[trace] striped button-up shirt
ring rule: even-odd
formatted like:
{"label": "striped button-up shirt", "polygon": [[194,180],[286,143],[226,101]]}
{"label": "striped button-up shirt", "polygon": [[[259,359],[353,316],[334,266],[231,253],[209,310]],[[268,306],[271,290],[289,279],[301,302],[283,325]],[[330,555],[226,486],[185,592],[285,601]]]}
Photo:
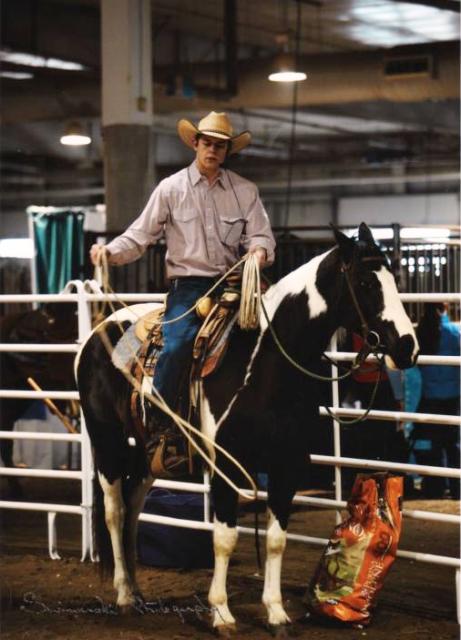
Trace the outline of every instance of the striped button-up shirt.
{"label": "striped button-up shirt", "polygon": [[245,252],[258,246],[266,250],[268,264],[273,262],[275,243],[268,217],[260,199],[257,187],[251,182],[228,170],[221,169],[215,181],[210,185],[207,178],[199,173],[195,160],[190,166],[161,181],[152,194],[144,210],[125,232],[110,242],[106,247],[110,251],[112,264],[124,264],[138,259],[149,246],[165,235],[167,247],[166,260],[168,278],[188,276],[216,276],[222,274],[238,261],[241,247]]}

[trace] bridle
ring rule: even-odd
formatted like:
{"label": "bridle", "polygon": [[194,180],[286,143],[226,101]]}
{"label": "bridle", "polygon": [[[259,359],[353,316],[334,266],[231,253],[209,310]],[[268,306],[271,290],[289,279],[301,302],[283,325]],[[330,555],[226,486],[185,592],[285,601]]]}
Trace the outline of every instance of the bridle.
{"label": "bridle", "polygon": [[[356,369],[360,367],[366,359],[370,353],[377,354],[379,347],[383,347],[380,335],[375,331],[370,329],[366,319],[359,303],[356,293],[352,284],[350,274],[352,262],[348,264],[343,262],[341,265],[341,272],[344,276],[355,310],[359,318],[360,322],[363,345],[356,357],[351,369]],[[385,259],[377,256],[366,256],[360,259],[360,262],[378,262],[384,265],[386,264]]]}

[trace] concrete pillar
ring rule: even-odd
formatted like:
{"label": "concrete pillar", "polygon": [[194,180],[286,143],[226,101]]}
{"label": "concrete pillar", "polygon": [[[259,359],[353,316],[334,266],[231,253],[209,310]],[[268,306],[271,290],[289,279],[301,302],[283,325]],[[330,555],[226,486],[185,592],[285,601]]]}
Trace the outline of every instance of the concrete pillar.
{"label": "concrete pillar", "polygon": [[102,48],[102,129],[104,148],[104,175],[106,196],[107,228],[110,232],[123,230],[140,212],[154,186],[153,137],[151,22],[150,0],[101,0]]}

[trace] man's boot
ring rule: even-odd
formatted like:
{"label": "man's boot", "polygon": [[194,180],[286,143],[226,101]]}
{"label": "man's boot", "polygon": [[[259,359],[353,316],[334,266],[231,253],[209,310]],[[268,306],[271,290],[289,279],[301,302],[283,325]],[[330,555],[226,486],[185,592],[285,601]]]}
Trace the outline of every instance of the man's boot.
{"label": "man's boot", "polygon": [[169,417],[159,408],[149,404],[146,410],[146,440],[145,445],[148,458],[150,462],[150,471],[154,478],[164,478],[168,479],[182,477],[188,474],[189,470],[189,460],[187,455],[184,455],[183,448],[183,440],[177,428]]}

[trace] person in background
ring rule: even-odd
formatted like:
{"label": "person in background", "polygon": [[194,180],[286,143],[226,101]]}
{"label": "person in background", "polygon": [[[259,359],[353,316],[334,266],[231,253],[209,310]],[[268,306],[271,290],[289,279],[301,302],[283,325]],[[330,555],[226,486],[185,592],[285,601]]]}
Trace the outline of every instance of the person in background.
{"label": "person in background", "polygon": [[[141,257],[148,247],[165,235],[167,249],[166,268],[170,286],[166,302],[165,321],[177,318],[192,306],[239,260],[243,252],[254,253],[261,268],[273,262],[275,243],[267,214],[260,199],[257,187],[252,182],[221,166],[228,157],[244,149],[252,140],[248,130],[236,135],[226,113],[211,112],[196,125],[185,119],[179,121],[177,127],[180,140],[195,152],[195,159],[190,165],[160,182],[153,192],[143,211],[124,233],[114,239],[106,247],[96,244],[90,248],[90,260],[97,266],[104,249],[110,265],[121,265],[132,262]],[[174,409],[183,374],[191,358],[193,343],[202,322],[195,313],[190,313],[179,321],[163,325],[164,347],[156,364],[153,384],[170,407]],[[147,421],[149,434],[146,449],[152,460],[162,433],[168,430],[169,424],[164,413],[153,408]]]}
{"label": "person in background", "polygon": [[[343,453],[346,457],[365,459],[401,462],[407,462],[408,449],[404,434],[398,422],[394,420],[382,420],[366,419],[358,423],[341,426]],[[376,362],[365,362],[342,385],[342,395],[347,404],[356,407],[358,401],[363,412],[370,406],[375,393],[372,410],[394,411],[400,408],[396,399],[387,369],[383,369],[380,373]],[[363,345],[363,337],[353,332],[347,339],[343,349],[359,352]],[[350,468],[343,468],[343,474],[344,480],[343,487],[346,491],[351,488],[356,474],[361,471],[366,472],[366,469]],[[377,379],[380,379],[376,392]]]}
{"label": "person in background", "polygon": [[[422,380],[422,392],[418,412],[439,414],[460,415],[460,366],[425,365],[419,367]],[[443,466],[459,469],[460,463],[460,428],[454,425],[432,424],[416,424],[413,430],[412,439],[415,443],[414,451],[417,462],[424,465]],[[460,355],[460,327],[448,319],[447,306],[442,303],[426,304],[424,313],[417,327],[417,335],[422,355]],[[426,498],[444,498],[448,482],[449,495],[453,499],[460,499],[460,479],[432,476],[423,476],[422,491]],[[418,441],[429,441],[430,445],[427,450],[417,448]]]}

